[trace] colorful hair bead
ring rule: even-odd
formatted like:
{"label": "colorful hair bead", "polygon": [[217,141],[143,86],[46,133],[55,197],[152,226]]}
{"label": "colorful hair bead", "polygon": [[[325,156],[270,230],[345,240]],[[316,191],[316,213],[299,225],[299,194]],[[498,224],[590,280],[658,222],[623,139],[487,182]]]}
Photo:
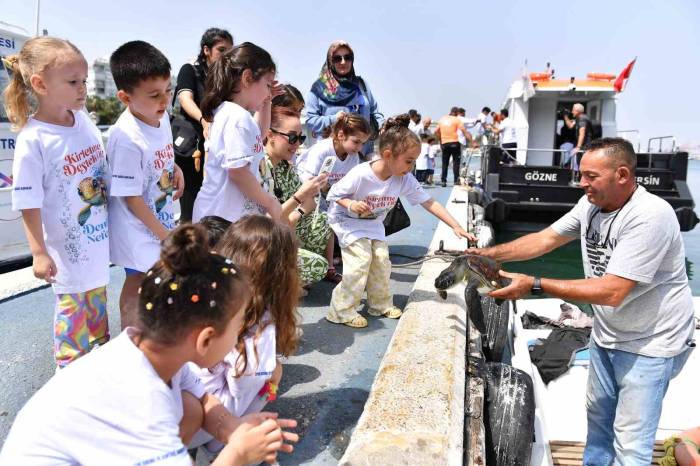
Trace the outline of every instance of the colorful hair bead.
{"label": "colorful hair bead", "polygon": [[153,273],[152,269],[151,271],[150,269],[147,273],[147,276],[151,276]]}
{"label": "colorful hair bead", "polygon": [[138,294],[141,294],[142,288],[143,287],[139,287],[137,291]]}
{"label": "colorful hair bead", "polygon": [[153,304],[151,302],[147,302],[145,306],[146,310],[150,311],[151,310],[153,309]]}
{"label": "colorful hair bead", "polygon": [[157,277],[154,279],[154,283],[157,285],[159,285],[160,284],[162,280],[161,277]]}
{"label": "colorful hair bead", "polygon": [[167,299],[167,303],[170,305],[174,304],[173,303],[173,299],[172,297],[168,297]]}
{"label": "colorful hair bead", "polygon": [[209,304],[211,308],[214,308],[216,306],[216,302],[215,300],[211,300]]}
{"label": "colorful hair bead", "polygon": [[200,302],[199,301],[199,295],[195,294],[194,293],[191,297],[191,301],[194,303]]}
{"label": "colorful hair bead", "polygon": [[178,284],[174,282],[172,282],[169,286],[172,291],[176,291],[178,288]]}
{"label": "colorful hair bead", "polygon": [[217,287],[217,281],[216,283],[215,281],[211,283],[211,287],[212,289],[216,289]]}
{"label": "colorful hair bead", "polygon": [[222,273],[224,274],[228,274],[230,269],[226,267],[223,267],[221,270]]}

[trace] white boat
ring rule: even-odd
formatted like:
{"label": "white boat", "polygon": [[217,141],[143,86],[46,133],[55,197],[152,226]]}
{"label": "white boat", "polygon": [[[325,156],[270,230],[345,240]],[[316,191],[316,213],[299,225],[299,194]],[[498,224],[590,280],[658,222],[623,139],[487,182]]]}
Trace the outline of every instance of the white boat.
{"label": "white boat", "polygon": [[[0,94],[0,266],[12,262],[23,261],[31,256],[24,232],[20,213],[12,210],[11,200],[12,182],[12,163],[16,138],[16,133],[11,131],[9,122],[4,109],[4,103]],[[0,55],[3,59],[10,55],[18,53],[25,42],[29,37],[29,32],[21,28],[0,21]],[[4,64],[0,69],[0,91],[4,90],[9,83],[11,71]]]}
{"label": "white boat", "polygon": [[[509,333],[512,337],[512,366],[525,372],[532,378],[535,396],[535,437],[530,466],[571,465],[581,464],[582,454],[586,439],[586,387],[589,367],[586,363],[573,365],[566,373],[545,385],[537,369],[532,363],[527,343],[539,338],[545,338],[552,330],[524,329],[520,317],[527,311],[556,320],[560,314],[561,299],[531,299],[516,301],[517,314],[511,312]],[[661,442],[672,435],[697,426],[700,421],[697,410],[692,407],[697,383],[697,375],[700,371],[700,353],[693,351],[679,376],[672,380],[664,400],[661,418],[656,436],[655,461],[659,455]],[[700,298],[694,297],[696,319],[700,317]]]}

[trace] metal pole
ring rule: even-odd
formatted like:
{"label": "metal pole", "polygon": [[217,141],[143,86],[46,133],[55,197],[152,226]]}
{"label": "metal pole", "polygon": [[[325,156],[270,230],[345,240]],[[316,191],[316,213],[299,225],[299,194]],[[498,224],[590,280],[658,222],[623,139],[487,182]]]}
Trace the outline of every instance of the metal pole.
{"label": "metal pole", "polygon": [[40,4],[41,0],[36,0],[35,7],[36,5],[35,14],[35,36],[39,36],[40,28],[39,30],[40,18]]}

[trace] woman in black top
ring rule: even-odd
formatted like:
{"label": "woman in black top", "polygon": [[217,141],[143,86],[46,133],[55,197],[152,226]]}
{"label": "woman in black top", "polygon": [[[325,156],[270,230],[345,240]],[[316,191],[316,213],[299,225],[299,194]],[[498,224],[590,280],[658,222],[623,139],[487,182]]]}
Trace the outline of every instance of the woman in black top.
{"label": "woman in black top", "polygon": [[[209,66],[222,54],[233,47],[233,38],[228,31],[216,28],[209,28],[203,35],[200,42],[200,51],[195,63],[187,63],[182,66],[177,77],[176,96],[181,108],[180,112],[183,117],[192,123],[199,133],[199,152],[203,157],[204,151],[204,141],[208,136],[210,123],[203,119],[199,106],[203,97],[206,77]],[[185,179],[185,192],[180,199],[181,215],[181,221],[191,221],[193,205],[203,180],[203,158],[176,158],[176,163],[182,169]]]}

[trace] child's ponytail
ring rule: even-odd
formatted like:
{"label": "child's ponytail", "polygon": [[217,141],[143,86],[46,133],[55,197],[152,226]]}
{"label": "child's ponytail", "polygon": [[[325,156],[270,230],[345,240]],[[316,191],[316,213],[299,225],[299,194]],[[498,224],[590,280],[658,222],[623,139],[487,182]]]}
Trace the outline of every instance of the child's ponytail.
{"label": "child's ponytail", "polygon": [[332,128],[332,135],[335,140],[338,136],[338,135],[341,130],[346,137],[361,134],[366,136],[370,135],[371,130],[369,122],[362,116],[358,114],[344,112],[342,116],[337,119]]}
{"label": "child's ponytail", "polygon": [[31,108],[29,99],[31,88],[25,81],[20,70],[19,61],[19,55],[12,55],[3,59],[3,64],[5,68],[11,71],[12,78],[9,84],[4,91],[3,95],[5,108],[12,130],[16,131],[22,128],[26,123],[31,112]]}
{"label": "child's ponytail", "polygon": [[244,42],[221,55],[210,67],[207,76],[204,96],[199,107],[205,120],[212,121],[215,109],[223,102],[230,100],[232,96],[240,91],[240,85],[243,73],[247,69],[251,70],[253,80],[257,81],[267,73],[276,71],[276,67],[269,53],[260,47],[249,42]]}
{"label": "child's ponytail", "polygon": [[3,59],[3,65],[12,72],[12,80],[3,93],[6,112],[14,130],[20,130],[27,122],[30,114],[34,111],[31,99],[32,91],[30,80],[32,75],[40,73],[64,59],[67,53],[82,56],[80,50],[67,40],[44,36],[30,39],[24,45],[19,54]]}
{"label": "child's ponytail", "polygon": [[409,148],[417,146],[420,147],[421,142],[415,133],[409,129],[410,118],[408,114],[400,114],[386,120],[380,132],[379,143],[379,149],[382,154],[387,149],[391,151],[392,155],[396,157],[400,154],[406,152]]}

